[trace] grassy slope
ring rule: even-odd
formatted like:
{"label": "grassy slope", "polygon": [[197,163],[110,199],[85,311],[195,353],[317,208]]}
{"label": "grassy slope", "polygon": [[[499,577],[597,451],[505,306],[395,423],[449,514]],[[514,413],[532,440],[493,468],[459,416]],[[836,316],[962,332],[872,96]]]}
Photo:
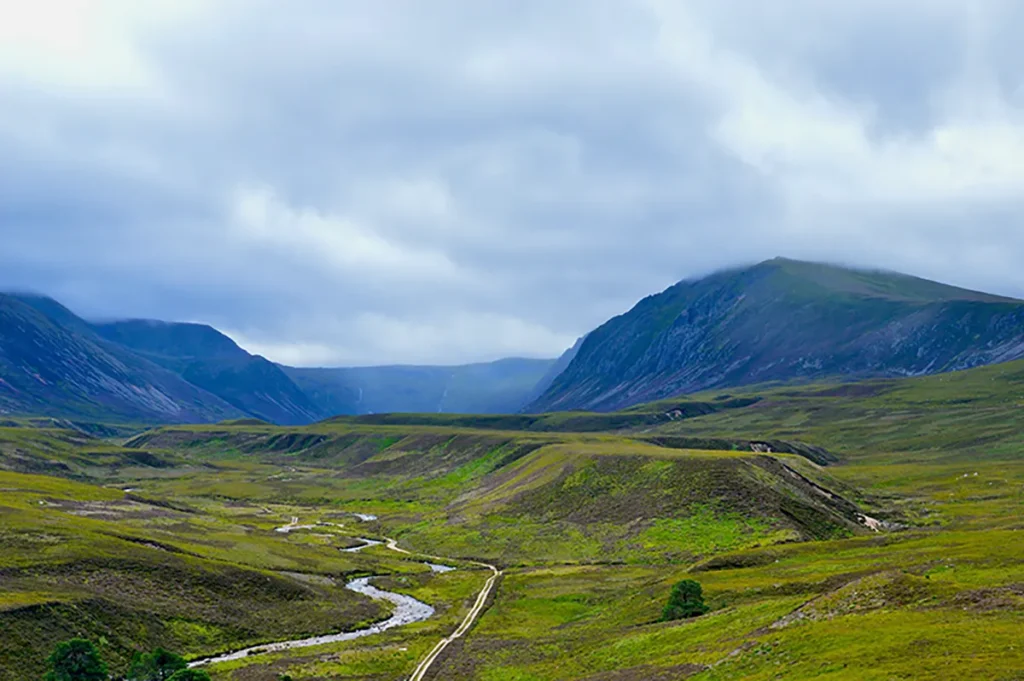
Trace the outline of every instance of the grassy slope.
{"label": "grassy slope", "polygon": [[[1024,364],[1011,364],[925,379],[852,385],[787,387],[751,390],[759,402],[687,418],[643,420],[632,433],[529,432],[434,425],[383,425],[354,421],[285,429],[248,424],[162,429],[130,443],[173,465],[168,468],[83,467],[68,474],[140,487],[135,495],[198,511],[174,522],[149,518],[68,516],[68,509],[38,505],[39,495],[25,497],[26,527],[45,527],[44,536],[87,520],[194,553],[204,568],[331,574],[360,569],[396,574],[388,584],[441,606],[439,618],[374,639],[240,661],[214,669],[217,679],[268,680],[283,672],[302,679],[402,679],[443,632],[450,632],[483,578],[470,569],[435,577],[379,548],[353,556],[329,550],[350,533],[395,535],[407,546],[470,557],[489,556],[509,567],[492,608],[442,662],[435,678],[527,681],[701,679],[841,679],[941,678],[1015,679],[1024,665],[1019,633],[1024,622],[1024,557],[1020,547],[1024,501],[1024,462],[1017,437],[1018,401],[1024,394]],[[784,464],[880,517],[904,525],[900,531],[869,535],[843,523],[843,508],[811,506],[815,519],[836,525],[821,541],[785,542],[798,534],[811,539],[814,523],[795,522],[772,503],[816,494],[777,465]],[[705,441],[795,440],[820,444],[842,457],[842,463],[822,470],[802,457],[655,447],[644,438],[693,438]],[[671,583],[686,577],[701,580],[713,612],[684,624],[656,622]],[[337,538],[318,538],[314,532],[277,536],[269,530],[292,516],[341,522],[352,511],[378,513],[380,525],[339,528]],[[50,550],[24,543],[11,553],[35,573],[46,574]],[[138,564],[141,545],[102,535],[121,566]],[[8,612],[24,612],[41,586],[27,583],[6,593]],[[82,579],[59,578],[57,603],[78,602]],[[51,478],[22,476],[0,482],[7,489],[46,484],[71,485]],[[103,504],[122,504],[118,492],[82,484],[73,493],[101,495]],[[300,601],[284,627],[298,632],[311,609]],[[251,598],[261,612],[275,613],[275,596],[258,591]],[[666,415],[674,402],[639,407],[630,414]],[[216,646],[185,637],[179,646],[193,653]],[[231,625],[267,635],[255,622]],[[103,632],[95,618],[83,630]],[[169,618],[158,606],[150,617]]]}
{"label": "grassy slope", "polygon": [[[1024,360],[959,372],[902,380],[880,380],[844,385],[816,384],[730,391],[733,395],[759,399],[753,407],[658,425],[657,432],[694,436],[718,436],[754,432],[762,437],[803,438],[838,452],[859,463],[907,463],[970,460],[981,455],[987,459],[1019,460],[1024,442]],[[656,413],[670,406],[671,402],[645,404],[644,410]],[[691,398],[714,400],[716,393]]]}
{"label": "grassy slope", "polygon": [[[1024,663],[1019,633],[1024,622],[1024,552],[1020,547],[1024,513],[1024,452],[1020,445],[1020,400],[1024,393],[1024,363],[1009,364],[914,380],[760,389],[740,393],[763,398],[756,405],[661,425],[657,430],[690,437],[733,437],[755,433],[763,437],[796,438],[824,445],[844,456],[844,464],[829,471],[911,528],[884,536],[746,550],[719,556],[686,571],[640,570],[630,576],[609,567],[562,568],[524,572],[506,579],[505,591],[457,662],[453,660],[445,672],[480,679],[676,679],[694,672],[697,679],[855,679],[930,678],[1017,679]],[[697,622],[673,625],[653,624],[660,599],[673,581],[686,575],[701,580],[715,611]],[[668,402],[640,408],[658,414],[672,405]],[[687,664],[710,665],[701,673]]]}
{"label": "grassy slope", "polygon": [[[0,678],[5,681],[39,676],[46,655],[59,640],[82,634],[99,641],[114,670],[123,671],[132,651],[162,645],[190,654],[208,654],[270,640],[351,628],[385,616],[385,609],[348,591],[292,576],[296,574],[320,575],[341,581],[353,574],[424,572],[424,566],[386,556],[339,553],[337,547],[353,544],[352,530],[328,525],[313,533],[282,534],[273,531],[298,510],[290,505],[223,503],[211,498],[170,501],[55,477],[0,471],[0,578],[5,586],[0,595]],[[196,475],[199,468],[178,470],[178,475]],[[153,484],[156,476],[133,484]],[[318,515],[308,520],[338,520]],[[98,467],[91,472],[110,473]]]}
{"label": "grassy slope", "polygon": [[[834,536],[858,531],[855,507],[827,500],[794,471],[824,479],[828,476],[799,456],[762,457],[748,451],[698,451],[657,446],[625,437],[564,433],[541,434],[414,426],[340,426],[334,423],[292,430],[252,427],[167,428],[132,441],[134,446],[191,450],[206,455],[260,456],[279,465],[338,468],[331,476],[318,475],[315,486],[296,476],[287,489],[302,498],[336,502],[357,501],[370,510],[381,509],[397,515],[398,535],[419,547],[451,555],[487,558],[511,564],[549,560],[634,562],[656,559],[688,560],[710,551],[787,539]],[[222,493],[250,499],[282,491],[243,485],[236,490],[218,481]],[[697,535],[709,538],[695,543]]]}

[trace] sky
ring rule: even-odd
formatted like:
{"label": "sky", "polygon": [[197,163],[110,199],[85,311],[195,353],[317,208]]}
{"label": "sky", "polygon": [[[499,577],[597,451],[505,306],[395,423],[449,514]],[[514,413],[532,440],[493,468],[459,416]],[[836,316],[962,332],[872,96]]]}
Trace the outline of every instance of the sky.
{"label": "sky", "polygon": [[0,289],[41,291],[90,318],[144,317],[210,323],[272,360],[304,366],[471,362],[507,356],[554,357],[585,332],[680,279],[779,256],[892,269],[972,288],[1024,297],[1024,14],[1018,0],[389,0],[0,0]]}

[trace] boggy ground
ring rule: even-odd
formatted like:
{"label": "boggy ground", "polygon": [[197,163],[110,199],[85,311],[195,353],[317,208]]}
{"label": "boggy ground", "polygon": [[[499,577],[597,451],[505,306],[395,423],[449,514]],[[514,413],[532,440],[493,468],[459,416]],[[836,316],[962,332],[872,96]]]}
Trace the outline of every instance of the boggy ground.
{"label": "boggy ground", "polygon": [[[466,638],[451,646],[428,678],[521,681],[671,679],[1021,679],[1024,661],[1019,634],[1024,628],[1024,461],[1017,444],[1024,370],[1010,365],[921,380],[749,391],[746,397],[699,396],[700,404],[730,401],[731,407],[662,419],[664,405],[650,405],[640,418],[606,419],[634,429],[612,433],[524,432],[466,422],[367,423],[352,419],[294,430],[247,424],[155,430],[119,447],[109,441],[70,443],[67,434],[10,428],[5,468],[44,469],[63,476],[0,473],[0,579],[0,680],[35,676],[52,642],[79,632],[99,640],[117,670],[131,648],[163,644],[195,657],[256,642],[350,628],[385,615],[381,607],[340,588],[351,575],[381,573],[380,587],[409,594],[438,608],[433,619],[366,639],[251,658],[210,667],[215,679],[271,681],[286,673],[296,679],[404,679],[440,638],[456,628],[489,573],[466,562],[483,558],[506,569],[492,604]],[[671,585],[684,577],[701,581],[712,612],[691,622],[661,623],[658,617]],[[338,551],[363,537],[396,537],[404,548],[450,557],[458,571],[435,575],[418,559],[375,546],[355,554]],[[767,440],[824,446],[797,454],[754,453],[749,443]],[[694,450],[654,445],[701,441],[716,449]],[[285,533],[273,531],[295,518],[312,527]],[[810,460],[823,452],[841,462],[824,468]],[[883,522],[881,533],[865,527],[861,513]],[[103,453],[97,464],[80,452],[84,446]],[[354,512],[376,514],[378,521],[361,522]]]}

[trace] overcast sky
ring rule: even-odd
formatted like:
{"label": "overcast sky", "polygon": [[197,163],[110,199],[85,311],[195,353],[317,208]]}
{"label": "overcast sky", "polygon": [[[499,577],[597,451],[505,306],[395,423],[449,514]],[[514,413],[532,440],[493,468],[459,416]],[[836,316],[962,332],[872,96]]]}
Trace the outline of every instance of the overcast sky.
{"label": "overcast sky", "polygon": [[1017,0],[230,0],[0,0],[0,288],[47,292],[85,316],[162,318],[212,323],[255,352],[293,364],[454,363],[510,356],[556,356],[579,335],[679,279],[779,255],[888,268],[1005,294],[1024,296],[1024,3]]}

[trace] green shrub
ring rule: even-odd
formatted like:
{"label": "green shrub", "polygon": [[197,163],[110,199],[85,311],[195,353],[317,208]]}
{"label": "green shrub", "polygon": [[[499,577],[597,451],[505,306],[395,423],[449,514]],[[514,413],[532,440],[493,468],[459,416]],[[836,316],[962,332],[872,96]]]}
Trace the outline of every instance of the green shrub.
{"label": "green shrub", "polygon": [[670,621],[701,616],[709,611],[709,607],[704,603],[701,584],[693,580],[684,580],[673,586],[668,602],[663,608],[662,621]]}
{"label": "green shrub", "polygon": [[108,681],[108,669],[92,642],[84,639],[72,639],[58,645],[47,661],[50,669],[45,677],[45,681]]}
{"label": "green shrub", "polygon": [[154,652],[143,654],[136,654],[133,658],[131,666],[127,676],[127,681],[167,681],[177,672],[187,669],[187,664],[183,657],[173,653],[158,647]]}

